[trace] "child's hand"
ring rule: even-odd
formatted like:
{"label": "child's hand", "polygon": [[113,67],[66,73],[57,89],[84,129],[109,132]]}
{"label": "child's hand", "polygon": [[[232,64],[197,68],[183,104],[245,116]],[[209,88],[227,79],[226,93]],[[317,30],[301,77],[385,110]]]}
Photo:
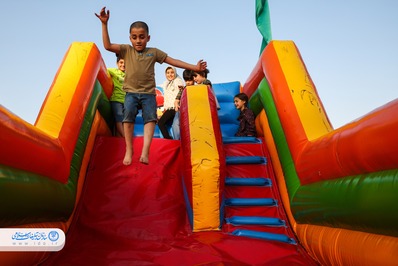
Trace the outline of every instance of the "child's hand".
{"label": "child's hand", "polygon": [[207,67],[207,62],[202,60],[199,60],[197,64],[197,71],[204,71]]}
{"label": "child's hand", "polygon": [[102,23],[107,23],[109,19],[110,15],[110,11],[108,9],[106,12],[106,7],[103,7],[101,10],[99,15],[95,13],[96,16],[100,19]]}
{"label": "child's hand", "polygon": [[175,100],[174,105],[174,109],[177,113],[179,111],[180,105],[180,100]]}

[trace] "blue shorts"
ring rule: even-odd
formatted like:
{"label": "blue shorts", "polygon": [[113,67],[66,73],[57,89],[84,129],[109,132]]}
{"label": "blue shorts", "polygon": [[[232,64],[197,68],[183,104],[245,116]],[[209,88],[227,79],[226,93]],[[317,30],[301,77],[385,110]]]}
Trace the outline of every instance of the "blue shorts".
{"label": "blue shorts", "polygon": [[124,115],[123,122],[131,123],[135,123],[135,120],[139,109],[142,109],[142,117],[145,124],[149,122],[157,122],[157,109],[156,94],[128,93],[126,93],[124,105]]}
{"label": "blue shorts", "polygon": [[124,107],[124,104],[119,102],[114,101],[110,101],[112,110],[115,120],[115,122],[123,122],[124,115],[123,111]]}

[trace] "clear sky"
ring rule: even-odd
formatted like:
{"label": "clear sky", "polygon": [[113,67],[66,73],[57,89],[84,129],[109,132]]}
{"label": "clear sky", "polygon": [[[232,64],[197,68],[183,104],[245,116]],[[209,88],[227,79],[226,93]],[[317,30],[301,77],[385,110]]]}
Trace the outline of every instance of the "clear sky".
{"label": "clear sky", "polygon": [[[236,81],[245,82],[257,61],[261,44],[261,36],[255,24],[255,1],[246,0],[236,1],[209,0],[195,1],[174,0],[164,1],[153,0],[139,1],[124,0],[116,1],[99,1],[77,0],[62,1],[44,0],[37,1],[13,0],[2,5],[2,19],[0,53],[0,103],[12,112],[33,125],[65,53],[72,42],[93,42],[97,44],[108,67],[115,67],[115,56],[104,49],[102,45],[100,21],[93,15],[105,5],[111,12],[109,27],[111,41],[115,43],[129,43],[129,25],[136,20],[144,20],[149,24],[151,39],[148,45],[161,49],[173,57],[192,63],[205,58],[210,70],[209,79],[214,83]],[[363,0],[342,1],[296,0],[269,0],[271,18],[272,36],[274,40],[292,40],[296,43],[333,126],[337,128],[354,120],[398,97],[398,0],[381,0],[377,1]],[[156,82],[160,85],[165,79],[165,64],[156,66]],[[181,76],[183,70],[177,70]]]}

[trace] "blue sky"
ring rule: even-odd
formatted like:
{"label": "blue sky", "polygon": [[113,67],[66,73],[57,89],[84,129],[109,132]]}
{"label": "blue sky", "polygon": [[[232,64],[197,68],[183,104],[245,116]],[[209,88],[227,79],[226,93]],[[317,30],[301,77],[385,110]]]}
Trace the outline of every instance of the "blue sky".
{"label": "blue sky", "polygon": [[[255,1],[221,1],[203,0],[199,2],[178,0],[162,1],[151,0],[143,1],[95,1],[81,0],[59,1],[38,1],[16,0],[3,3],[0,52],[0,103],[12,112],[33,125],[65,53],[72,42],[94,42],[99,47],[107,67],[115,67],[115,56],[102,48],[100,21],[93,15],[105,6],[111,10],[109,26],[111,41],[115,43],[128,43],[128,28],[133,21],[144,20],[149,24],[151,39],[149,45],[163,50],[173,57],[192,63],[205,58],[210,70],[209,79],[214,83],[236,81],[245,82],[257,61],[261,44],[261,37],[255,25]],[[296,43],[333,126],[337,128],[354,120],[398,97],[398,15],[398,1],[392,0],[369,1],[269,0],[271,18],[272,36],[274,40],[292,40]],[[165,65],[156,65],[157,84],[163,83]]]}

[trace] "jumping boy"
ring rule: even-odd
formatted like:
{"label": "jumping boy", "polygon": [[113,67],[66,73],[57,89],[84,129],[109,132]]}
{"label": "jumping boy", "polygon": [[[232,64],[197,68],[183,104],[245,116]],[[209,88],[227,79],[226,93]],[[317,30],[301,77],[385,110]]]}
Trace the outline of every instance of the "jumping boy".
{"label": "jumping boy", "polygon": [[144,139],[142,151],[139,161],[144,164],[149,164],[149,151],[152,140],[157,119],[156,108],[156,94],[155,90],[156,86],[154,67],[155,63],[166,63],[179,68],[189,69],[195,71],[202,71],[206,69],[207,63],[200,59],[196,66],[171,57],[164,52],[156,48],[146,47],[150,39],[149,29],[146,23],[138,20],[130,25],[130,40],[132,45],[111,43],[108,31],[108,23],[110,16],[110,12],[103,6],[99,15],[95,13],[102,23],[102,32],[103,44],[105,49],[120,55],[125,61],[125,78],[123,88],[126,93],[124,105],[125,109],[123,121],[123,125],[125,137],[126,150],[123,162],[124,165],[131,165],[133,153],[132,142],[135,119],[139,108],[142,107],[142,114],[144,122]]}

